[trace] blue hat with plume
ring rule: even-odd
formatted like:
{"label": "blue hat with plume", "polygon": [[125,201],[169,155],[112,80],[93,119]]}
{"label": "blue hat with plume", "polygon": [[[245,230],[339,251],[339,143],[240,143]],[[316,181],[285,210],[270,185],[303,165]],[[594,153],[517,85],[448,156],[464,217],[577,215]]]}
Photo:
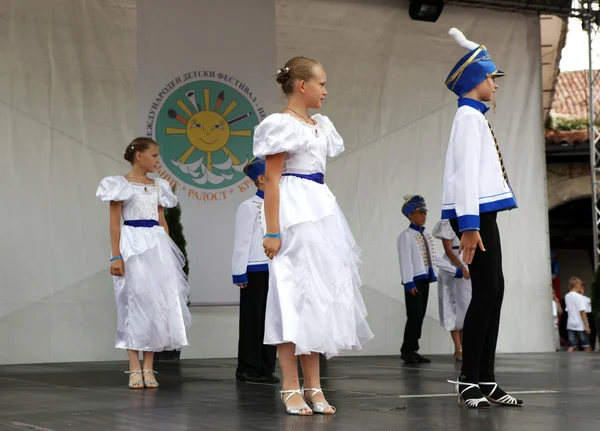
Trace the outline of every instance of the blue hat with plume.
{"label": "blue hat with plume", "polygon": [[255,157],[253,157],[246,165],[244,168],[244,173],[255,182],[256,182],[259,176],[265,174],[265,160]]}
{"label": "blue hat with plume", "polygon": [[494,63],[485,46],[469,41],[460,30],[453,28],[449,30],[449,35],[463,48],[469,51],[466,55],[462,57],[454,67],[448,76],[445,82],[448,89],[454,92],[457,96],[462,97],[473,89],[482,82],[486,80],[488,75],[498,77],[505,76],[504,72],[500,71]]}
{"label": "blue hat with plume", "polygon": [[419,195],[407,195],[403,197],[405,201],[402,207],[402,212],[407,218],[410,213],[416,211],[422,211],[426,212],[428,211],[426,207],[425,201],[423,197]]}

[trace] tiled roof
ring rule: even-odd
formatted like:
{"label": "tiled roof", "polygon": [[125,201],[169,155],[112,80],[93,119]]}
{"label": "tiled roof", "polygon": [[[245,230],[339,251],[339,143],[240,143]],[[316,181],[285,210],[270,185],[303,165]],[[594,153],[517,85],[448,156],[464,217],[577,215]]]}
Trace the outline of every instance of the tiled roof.
{"label": "tiled roof", "polygon": [[[588,91],[588,70],[581,71],[562,72],[558,75],[552,107],[552,115],[573,118],[588,118],[588,102],[589,98]],[[595,81],[595,85],[596,91],[600,92],[600,75]],[[600,100],[595,105],[596,112],[600,112]]]}

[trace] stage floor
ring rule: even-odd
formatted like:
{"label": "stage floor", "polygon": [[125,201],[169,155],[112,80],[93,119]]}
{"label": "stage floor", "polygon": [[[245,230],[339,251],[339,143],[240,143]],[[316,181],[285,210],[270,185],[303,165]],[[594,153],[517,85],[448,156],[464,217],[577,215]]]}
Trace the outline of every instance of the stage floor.
{"label": "stage floor", "polygon": [[457,405],[452,386],[445,381],[457,377],[459,366],[450,356],[433,356],[431,365],[405,366],[398,356],[333,358],[323,368],[323,386],[329,401],[339,409],[335,416],[296,417],[287,415],[278,399],[278,385],[237,383],[234,378],[235,360],[184,360],[179,363],[165,362],[156,366],[161,387],[156,390],[131,390],[126,387],[127,375],[122,374],[126,362],[0,366],[0,430],[73,431],[104,430],[108,431],[251,430],[327,430],[423,430],[548,431],[557,430],[600,431],[600,355],[596,353],[552,353],[521,355],[498,355],[497,375],[504,388],[526,400],[524,408],[494,406],[491,410],[476,411]]}

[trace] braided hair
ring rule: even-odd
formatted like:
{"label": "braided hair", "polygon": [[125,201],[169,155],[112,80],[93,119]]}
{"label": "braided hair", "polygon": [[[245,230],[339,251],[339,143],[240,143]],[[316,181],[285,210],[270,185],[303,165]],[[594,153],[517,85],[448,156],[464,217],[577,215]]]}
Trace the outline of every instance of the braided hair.
{"label": "braided hair", "polygon": [[131,142],[127,147],[124,153],[124,159],[133,165],[135,158],[136,153],[145,151],[152,145],[159,145],[155,141],[149,138],[142,137],[138,137]]}
{"label": "braided hair", "polygon": [[297,80],[309,81],[313,75],[313,66],[320,66],[320,63],[310,58],[299,56],[298,57],[294,57],[287,62],[284,67],[278,70],[275,76],[277,82],[281,85],[283,93],[287,95],[292,93],[294,89],[294,85]]}

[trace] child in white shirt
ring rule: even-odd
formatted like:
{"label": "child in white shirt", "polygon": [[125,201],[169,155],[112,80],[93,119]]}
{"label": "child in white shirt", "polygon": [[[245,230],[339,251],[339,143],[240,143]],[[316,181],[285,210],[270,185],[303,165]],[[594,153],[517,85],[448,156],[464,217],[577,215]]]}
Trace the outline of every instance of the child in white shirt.
{"label": "child in white shirt", "polygon": [[568,314],[567,326],[569,345],[568,351],[573,352],[577,346],[577,340],[579,340],[584,351],[591,351],[588,336],[591,333],[586,312],[586,305],[585,297],[580,293],[583,288],[583,282],[577,277],[572,277],[569,281],[569,288],[570,292],[565,296],[565,300],[566,310]]}

